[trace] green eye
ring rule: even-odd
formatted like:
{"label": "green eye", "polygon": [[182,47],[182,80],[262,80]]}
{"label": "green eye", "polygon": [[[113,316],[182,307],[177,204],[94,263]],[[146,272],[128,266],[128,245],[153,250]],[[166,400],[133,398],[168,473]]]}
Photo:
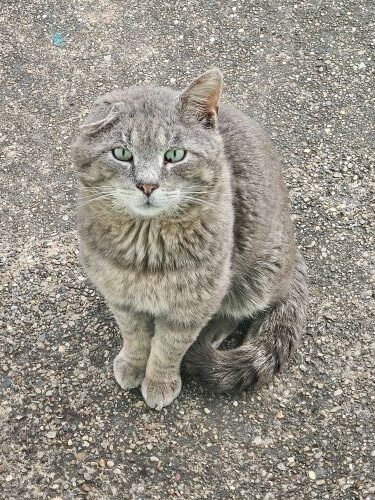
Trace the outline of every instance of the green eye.
{"label": "green eye", "polygon": [[128,162],[132,160],[133,159],[133,155],[132,154],[128,149],[119,147],[112,150],[113,155],[117,160],[122,161]]}
{"label": "green eye", "polygon": [[175,148],[175,149],[168,150],[165,154],[165,160],[168,162],[173,163],[181,161],[185,157],[186,153],[187,152],[183,149],[179,148]]}

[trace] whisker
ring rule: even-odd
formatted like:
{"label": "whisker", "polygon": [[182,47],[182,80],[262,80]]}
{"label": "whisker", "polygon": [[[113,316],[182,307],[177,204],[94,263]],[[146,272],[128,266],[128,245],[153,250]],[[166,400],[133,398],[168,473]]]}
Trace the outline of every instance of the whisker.
{"label": "whisker", "polygon": [[88,200],[83,203],[78,203],[78,207],[80,208],[100,199],[102,199],[106,198],[110,200],[112,198],[108,195],[104,194]]}

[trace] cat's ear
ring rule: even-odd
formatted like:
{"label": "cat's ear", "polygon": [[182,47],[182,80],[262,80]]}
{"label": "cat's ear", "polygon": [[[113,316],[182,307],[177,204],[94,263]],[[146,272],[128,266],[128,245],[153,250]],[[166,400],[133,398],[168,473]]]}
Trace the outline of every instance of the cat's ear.
{"label": "cat's ear", "polygon": [[204,73],[190,84],[182,93],[179,97],[178,106],[181,113],[187,118],[201,121],[207,127],[214,127],[216,123],[218,107],[223,80],[223,76],[220,70],[214,68]]}
{"label": "cat's ear", "polygon": [[92,135],[96,133],[108,125],[116,120],[122,108],[122,103],[117,102],[113,103],[102,101],[95,104],[92,110],[89,115],[85,121],[85,123],[80,126],[80,131],[85,135]]}

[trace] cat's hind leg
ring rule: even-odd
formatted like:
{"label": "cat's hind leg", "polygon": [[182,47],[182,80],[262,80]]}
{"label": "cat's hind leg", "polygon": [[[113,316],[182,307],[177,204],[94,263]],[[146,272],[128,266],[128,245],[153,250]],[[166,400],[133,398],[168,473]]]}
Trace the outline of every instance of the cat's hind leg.
{"label": "cat's hind leg", "polygon": [[239,321],[233,318],[226,316],[219,315],[215,315],[207,324],[201,331],[199,335],[199,339],[201,339],[205,342],[210,342],[213,348],[217,349],[220,345],[229,335],[235,331],[239,324]]}
{"label": "cat's hind leg", "polygon": [[302,257],[298,256],[295,270],[292,277],[289,292],[283,297],[277,300],[254,318],[243,344],[238,348],[227,350],[221,350],[213,349],[210,342],[204,342],[200,339],[194,344],[185,357],[184,364],[188,372],[210,390],[217,392],[229,392],[245,390],[271,381],[273,377],[287,361],[297,345],[305,319],[307,309],[308,297],[306,278],[306,268]]}

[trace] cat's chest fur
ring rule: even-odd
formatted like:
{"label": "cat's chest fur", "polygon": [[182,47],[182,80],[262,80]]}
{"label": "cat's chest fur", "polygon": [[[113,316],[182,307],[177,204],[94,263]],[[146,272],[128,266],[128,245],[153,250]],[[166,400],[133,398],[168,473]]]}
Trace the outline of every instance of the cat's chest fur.
{"label": "cat's chest fur", "polygon": [[231,238],[231,231],[219,235],[217,229],[198,219],[169,223],[152,220],[121,221],[114,219],[105,221],[100,218],[80,227],[82,261],[88,275],[106,297],[109,302],[127,305],[139,311],[145,311],[154,315],[167,314],[173,310],[176,315],[181,314],[188,308],[194,309],[198,303],[214,301],[212,289],[227,287],[229,280],[230,254],[230,245],[222,245]]}

